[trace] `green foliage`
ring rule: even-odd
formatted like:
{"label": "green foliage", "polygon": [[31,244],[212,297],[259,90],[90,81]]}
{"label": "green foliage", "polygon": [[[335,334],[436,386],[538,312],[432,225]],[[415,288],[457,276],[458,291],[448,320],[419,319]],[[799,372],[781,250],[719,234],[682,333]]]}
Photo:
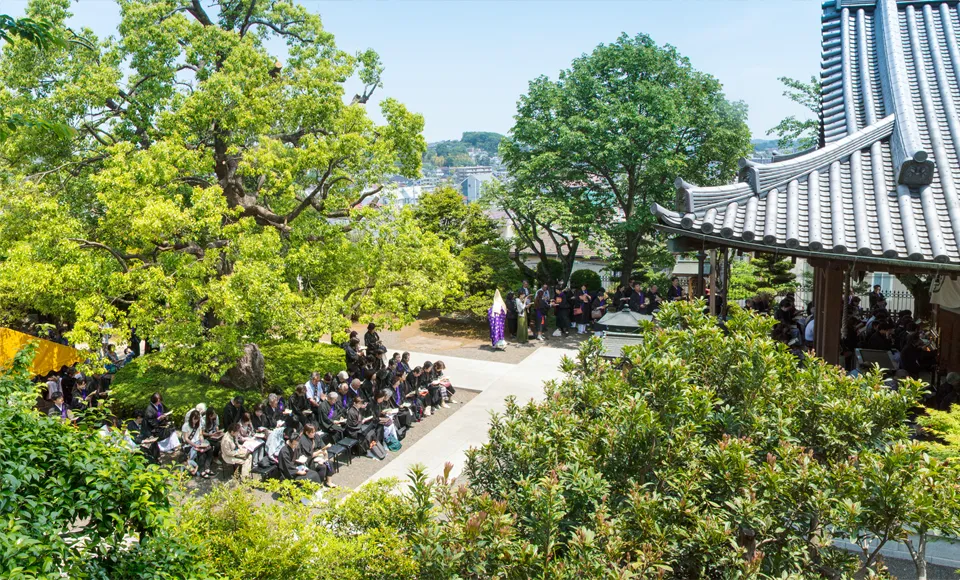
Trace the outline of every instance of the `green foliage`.
{"label": "green foliage", "polygon": [[792,115],[784,119],[775,127],[766,133],[778,135],[778,146],[785,149],[805,150],[817,146],[819,142],[819,123],[821,88],[821,84],[817,76],[812,76],[808,84],[785,76],[778,79],[788,88],[782,94],[788,99],[804,107],[814,115],[810,118],[801,120]]}
{"label": "green foliage", "polygon": [[574,271],[570,279],[570,287],[578,289],[585,284],[588,290],[593,291],[602,288],[602,280],[599,274],[591,270],[585,269]]}
{"label": "green foliage", "polygon": [[179,370],[171,369],[159,364],[154,355],[150,354],[135,359],[126,365],[116,373],[110,387],[110,410],[119,417],[131,417],[135,410],[144,410],[148,404],[151,396],[154,392],[162,393],[166,407],[173,412],[175,420],[182,420],[186,412],[202,402],[219,412],[236,393],[233,389],[224,386],[205,377]]}
{"label": "green foliage", "polygon": [[932,437],[930,441],[924,441],[925,450],[933,456],[945,460],[957,460],[960,456],[960,405],[952,405],[949,411],[943,411],[927,408],[924,414],[917,416],[917,423],[924,431]]}
{"label": "green foliage", "polygon": [[497,154],[499,145],[505,136],[498,133],[492,132],[464,132],[461,138],[461,142],[471,147],[482,150],[488,154],[493,155]]}
{"label": "green foliage", "polygon": [[265,363],[265,386],[267,391],[278,391],[285,394],[292,392],[294,387],[306,382],[313,371],[323,374],[329,372],[335,375],[346,368],[345,353],[341,347],[328,344],[300,341],[286,341],[266,344],[261,347]]}
{"label": "green foliage", "polygon": [[178,512],[177,527],[190,544],[198,546],[202,558],[218,577],[226,579],[305,580],[321,577],[348,580],[383,579],[417,579],[418,566],[395,521],[404,517],[403,501],[385,492],[382,485],[362,489],[349,496],[342,506],[332,499],[305,506],[301,501],[310,497],[296,483],[288,482],[268,482],[266,490],[277,492],[277,502],[262,502],[250,487],[243,485],[237,487],[217,486],[201,497],[187,499]]}
{"label": "green foliage", "polygon": [[507,251],[494,247],[485,245],[476,245],[465,248],[461,253],[460,257],[465,269],[469,273],[469,281],[466,286],[470,294],[489,292],[498,289],[503,293],[520,287],[522,280],[521,274]]}
{"label": "green foliage", "polygon": [[559,280],[563,280],[564,276],[564,264],[558,260],[551,259],[538,263],[536,274],[538,285],[547,284],[552,287]]}
{"label": "green foliage", "polygon": [[[435,167],[456,167],[487,164],[492,160],[489,158],[497,154],[499,143],[503,139],[503,135],[491,132],[464,132],[460,140],[441,141],[437,143],[429,144],[423,158],[424,166]],[[471,155],[469,148],[478,149],[482,152],[475,157]]]}
{"label": "green foliage", "polygon": [[459,191],[451,187],[441,186],[429,192],[424,192],[420,197],[413,211],[413,215],[421,229],[435,234],[442,239],[457,245],[468,214],[468,205]]}
{"label": "green foliage", "polygon": [[756,277],[756,285],[759,291],[766,292],[774,296],[796,290],[796,277],[793,272],[793,264],[790,258],[781,258],[772,254],[756,253],[751,260]]}
{"label": "green foliage", "polygon": [[178,545],[175,539],[168,537],[164,522],[168,515],[170,491],[165,471],[148,464],[119,437],[102,437],[85,423],[73,427],[57,418],[39,414],[34,408],[38,387],[30,382],[29,363],[33,356],[33,348],[18,353],[10,369],[0,376],[0,553],[0,576],[7,578],[119,578],[118,571],[146,570],[148,560],[150,571],[136,577],[163,579],[194,577],[194,558],[188,546]]}
{"label": "green foliage", "polygon": [[743,259],[737,259],[730,262],[730,281],[728,287],[728,300],[742,300],[752,298],[757,295],[758,287],[758,268],[751,260]]}
{"label": "green foliage", "polygon": [[[2,112],[80,129],[72,139],[24,126],[0,144],[5,187],[0,188],[4,217],[0,227],[0,311],[8,319],[33,311],[73,325],[70,341],[98,345],[107,324],[122,337],[134,326],[140,336],[166,346],[157,356],[163,366],[216,378],[237,361],[244,344],[283,337],[310,340],[345,326],[353,317],[374,318],[393,327],[411,322],[421,309],[440,305],[445,289],[458,287],[462,274],[440,237],[419,230],[409,213],[363,205],[390,174],[418,175],[424,150],[423,118],[389,97],[379,102],[381,123],[369,116],[366,103],[381,84],[382,62],[373,50],[352,54],[340,50],[315,14],[289,0],[250,4],[247,12],[224,0],[185,10],[164,0],[121,1],[118,34],[102,40],[87,29],[76,32],[70,43],[41,49],[23,42],[4,45],[0,67],[7,89],[0,97]],[[69,0],[36,0],[28,6],[27,17],[48,19],[54,35],[68,35]],[[363,84],[363,92],[348,100],[344,86],[355,78]]]}
{"label": "green foliage", "polygon": [[[617,253],[622,264],[634,265],[639,247],[652,239],[654,218],[649,208],[654,202],[672,206],[675,192],[668,185],[679,175],[698,185],[726,184],[736,172],[738,158],[750,151],[745,104],[727,102],[718,79],[697,70],[671,45],[658,46],[648,35],[623,35],[611,44],[604,44],[573,61],[570,68],[560,72],[556,82],[544,76],[534,79],[519,101],[515,124],[500,151],[518,184],[517,189],[547,200],[547,205],[584,206],[581,215],[598,217],[594,230],[617,242]],[[624,282],[629,276],[629,270],[623,269]],[[615,212],[621,219],[609,219]]]}
{"label": "green foliage", "polygon": [[[510,400],[504,414],[493,417],[489,443],[468,453],[466,473],[471,489],[454,491],[445,480],[433,484],[414,472],[411,495],[418,512],[443,520],[442,528],[423,527],[414,542],[426,578],[486,576],[571,578],[628,576],[678,578],[805,577],[811,569],[827,576],[849,578],[883,570],[872,549],[889,541],[905,541],[908,533],[955,529],[960,517],[956,468],[929,458],[908,438],[907,417],[923,391],[918,381],[905,381],[897,391],[884,388],[879,372],[855,379],[815,358],[800,363],[785,347],[769,338],[772,320],[734,307],[724,329],[714,318],[702,314],[703,302],[666,304],[660,311],[657,325],[643,325],[644,343],[627,349],[623,366],[604,360],[599,340],[587,341],[575,360],[564,360],[565,379],[547,385],[545,399],[521,406]],[[835,537],[863,545],[874,540],[866,561],[831,546]]]}

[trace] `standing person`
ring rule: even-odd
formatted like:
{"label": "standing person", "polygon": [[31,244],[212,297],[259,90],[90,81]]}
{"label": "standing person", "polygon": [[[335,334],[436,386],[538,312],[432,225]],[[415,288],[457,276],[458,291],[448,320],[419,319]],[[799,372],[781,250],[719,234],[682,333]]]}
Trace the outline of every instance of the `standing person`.
{"label": "standing person", "polygon": [[869,307],[872,312],[881,302],[885,302],[885,297],[881,290],[881,285],[874,285],[873,290],[868,296]]}
{"label": "standing person", "polygon": [[572,305],[569,294],[564,289],[556,292],[554,300],[557,327],[565,338],[569,333],[571,322]]}
{"label": "standing person", "polygon": [[639,283],[635,283],[629,301],[629,307],[631,311],[638,313],[642,313],[645,311],[646,303],[644,294],[641,289],[641,285]]}
{"label": "standing person", "polygon": [[516,299],[517,319],[517,325],[516,338],[518,343],[526,343],[528,340],[528,328],[527,317],[528,297],[519,293]]}
{"label": "standing person", "polygon": [[54,401],[58,395],[63,396],[62,378],[54,373],[49,378],[46,383],[47,389],[47,400]]}
{"label": "standing person", "polygon": [[367,331],[364,336],[364,343],[368,355],[374,356],[379,366],[374,370],[378,370],[386,365],[383,358],[388,349],[383,345],[380,336],[376,331],[376,324],[371,322],[367,327]]}
{"label": "standing person", "polygon": [[679,278],[674,276],[671,280],[671,285],[668,290],[667,295],[667,300],[670,301],[682,300],[683,296],[683,289],[680,287]]}
{"label": "standing person", "polygon": [[546,319],[549,308],[549,297],[548,293],[544,288],[537,291],[534,300],[534,310],[535,314],[534,325],[534,338],[542,341],[546,340]]}
{"label": "standing person", "polygon": [[606,313],[608,305],[607,294],[601,289],[591,303],[590,308],[590,315],[593,322],[603,317]]}
{"label": "standing person", "polygon": [[496,289],[492,305],[488,311],[488,317],[492,347],[496,349],[505,349],[506,345],[504,338],[504,334],[507,312],[507,308],[500,294],[499,290]]}
{"label": "standing person", "polygon": [[531,291],[528,280],[523,280],[522,285],[518,292],[518,296],[522,298],[529,298],[531,295]]}
{"label": "standing person", "polygon": [[651,315],[659,309],[663,301],[659,293],[657,285],[653,284],[648,290],[646,298],[647,302],[646,307],[646,314]]}
{"label": "standing person", "polygon": [[588,290],[586,284],[583,284],[578,294],[575,302],[576,306],[573,311],[574,316],[577,327],[577,334],[583,334],[587,332],[587,327],[590,323],[591,319],[591,307],[593,299]]}
{"label": "standing person", "polygon": [[517,301],[516,301],[514,292],[508,292],[505,302],[507,311],[506,318],[506,328],[507,332],[511,338],[515,338],[517,336],[518,322]]}

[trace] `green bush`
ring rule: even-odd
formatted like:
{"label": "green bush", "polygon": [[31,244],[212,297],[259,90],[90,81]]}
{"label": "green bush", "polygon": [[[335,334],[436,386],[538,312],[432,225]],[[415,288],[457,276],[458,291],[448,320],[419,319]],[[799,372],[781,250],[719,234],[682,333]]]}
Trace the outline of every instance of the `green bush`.
{"label": "green bush", "polygon": [[[149,355],[133,360],[117,373],[111,386],[111,411],[119,416],[130,417],[136,409],[142,409],[148,404],[150,395],[158,391],[162,393],[167,408],[174,411],[175,419],[180,420],[187,411],[202,402],[219,412],[238,391],[221,385],[201,376],[172,371],[152,362]],[[345,368],[344,350],[334,345],[300,341],[291,341],[267,344],[261,347],[265,362],[265,392],[252,392],[248,399],[258,399],[267,392],[276,390],[285,394],[291,393],[294,387],[305,382],[313,371],[337,373]]]}
{"label": "green bush", "polygon": [[331,344],[300,341],[287,341],[262,345],[261,350],[265,360],[265,387],[267,392],[276,391],[288,394],[298,385],[306,382],[312,372],[316,371],[322,374],[328,372],[335,374],[346,368],[345,354],[342,348]]}
{"label": "green bush", "polygon": [[471,294],[488,292],[492,295],[492,290],[499,289],[504,294],[521,286],[522,278],[521,273],[507,251],[488,245],[476,245],[465,248],[460,254],[460,258],[469,277],[466,290]]}
{"label": "green bush", "polygon": [[234,394],[233,390],[211,381],[205,377],[170,370],[153,363],[149,354],[133,360],[117,372],[110,388],[110,407],[113,413],[120,417],[130,417],[136,409],[145,409],[153,392],[162,393],[166,407],[174,412],[174,421],[181,421],[187,411],[202,402],[219,412]]}
{"label": "green bush", "polygon": [[586,269],[574,271],[571,276],[570,283],[570,287],[578,290],[581,286],[586,285],[588,290],[593,291],[602,288],[602,279],[596,272]]}
{"label": "green bush", "polygon": [[917,417],[917,422],[923,430],[926,435],[932,436],[933,440],[924,441],[924,447],[930,455],[938,458],[955,461],[960,457],[960,405],[952,405],[949,411],[942,411],[934,409],[926,409],[926,414]]}
{"label": "green bush", "polygon": [[217,577],[225,579],[304,580],[319,578],[335,578],[339,580],[398,580],[418,578],[418,566],[401,531],[404,527],[403,520],[409,520],[411,511],[406,500],[387,491],[394,484],[374,484],[354,492],[341,504],[336,497],[305,505],[301,501],[309,499],[315,487],[297,482],[273,480],[257,485],[275,494],[276,502],[266,502],[247,485],[236,487],[217,485],[201,497],[187,499],[177,514],[176,528],[187,538],[187,543],[198,548],[201,558]]}

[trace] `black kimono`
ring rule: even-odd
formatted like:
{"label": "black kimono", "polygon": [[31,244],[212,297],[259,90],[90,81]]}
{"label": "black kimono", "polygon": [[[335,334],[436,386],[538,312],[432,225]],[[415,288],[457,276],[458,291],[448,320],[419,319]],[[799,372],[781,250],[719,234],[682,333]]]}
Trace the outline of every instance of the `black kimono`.
{"label": "black kimono", "polygon": [[318,415],[317,419],[322,430],[330,435],[333,441],[337,441],[343,437],[343,427],[333,422],[340,418],[340,412],[335,405],[331,405],[327,400],[322,400],[319,405],[318,410]]}
{"label": "black kimono", "polygon": [[363,422],[364,417],[359,409],[355,407],[351,407],[346,414],[346,431],[349,436],[354,439],[363,442],[363,449],[368,450],[372,441],[374,441],[376,435],[374,425],[371,421]]}
{"label": "black kimono", "polygon": [[312,439],[305,434],[301,435],[298,447],[300,457],[305,455],[308,459],[306,466],[310,469],[314,470],[323,479],[332,476],[334,470],[321,457],[313,458],[313,453],[317,450],[322,448],[325,444],[322,439],[320,433],[316,433]]}
{"label": "black kimono", "polygon": [[641,292],[633,292],[630,298],[629,305],[630,310],[634,312],[641,313],[645,313],[646,309],[645,302],[645,295]]}
{"label": "black kimono", "polygon": [[563,291],[556,294],[556,301],[555,310],[557,327],[563,335],[567,335],[569,331],[571,323],[571,319],[572,307],[569,295]]}
{"label": "black kimono", "polygon": [[239,423],[245,411],[242,405],[238,408],[231,401],[227,403],[221,416],[223,420],[222,426],[227,429],[234,423]]}
{"label": "black kimono", "polygon": [[166,412],[162,403],[155,404],[151,402],[147,407],[144,413],[144,421],[147,426],[147,430],[151,436],[156,437],[160,440],[163,440],[170,436],[172,430],[169,425],[169,416],[159,417]]}
{"label": "black kimono", "polygon": [[295,393],[295,394],[291,396],[289,402],[291,410],[301,425],[305,425],[308,423],[316,424],[316,420],[313,415],[311,406],[306,396]]}
{"label": "black kimono", "polygon": [[289,446],[291,445],[285,443],[279,453],[278,458],[278,465],[282,479],[297,480],[309,480],[321,485],[323,481],[318,473],[310,469],[306,469],[306,473],[302,475],[296,472],[300,466],[296,461],[300,454]]}
{"label": "black kimono", "polygon": [[263,426],[269,429],[273,429],[276,428],[278,421],[283,420],[282,410],[279,405],[275,408],[267,404],[263,410],[264,417],[263,418]]}

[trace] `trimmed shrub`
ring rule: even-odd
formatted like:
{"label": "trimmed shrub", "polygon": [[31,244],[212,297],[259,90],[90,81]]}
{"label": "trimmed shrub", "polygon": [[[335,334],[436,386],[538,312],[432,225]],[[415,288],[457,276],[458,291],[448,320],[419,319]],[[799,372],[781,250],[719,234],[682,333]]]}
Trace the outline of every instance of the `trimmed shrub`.
{"label": "trimmed shrub", "polygon": [[219,412],[233,395],[233,390],[213,382],[205,377],[170,370],[151,363],[151,356],[147,355],[133,360],[117,372],[110,388],[110,407],[113,413],[120,417],[131,417],[136,409],[145,409],[153,392],[162,392],[166,407],[174,412],[175,423],[181,420],[186,412],[202,401]]}
{"label": "trimmed shrub", "polygon": [[[202,376],[172,371],[152,362],[148,355],[134,360],[119,371],[115,376],[110,388],[110,406],[113,413],[121,417],[130,417],[135,410],[145,408],[152,392],[162,392],[167,408],[173,411],[177,421],[181,420],[186,412],[201,402],[219,412],[234,395],[247,393],[214,382]],[[276,391],[288,396],[296,385],[305,383],[312,371],[336,373],[346,368],[344,350],[334,345],[300,341],[270,343],[260,347],[265,360],[265,392],[252,391],[248,398],[252,403],[259,400],[266,392]]]}
{"label": "trimmed shrub", "polygon": [[586,269],[574,271],[570,279],[570,287],[572,288],[579,289],[584,283],[591,292],[599,289],[602,287],[602,279],[596,272]]}
{"label": "trimmed shrub", "polygon": [[331,344],[300,341],[287,341],[262,345],[261,350],[265,360],[265,388],[267,392],[276,391],[286,394],[290,393],[296,385],[305,383],[312,372],[316,371],[322,374],[328,372],[335,374],[346,368],[345,354],[342,348]]}

